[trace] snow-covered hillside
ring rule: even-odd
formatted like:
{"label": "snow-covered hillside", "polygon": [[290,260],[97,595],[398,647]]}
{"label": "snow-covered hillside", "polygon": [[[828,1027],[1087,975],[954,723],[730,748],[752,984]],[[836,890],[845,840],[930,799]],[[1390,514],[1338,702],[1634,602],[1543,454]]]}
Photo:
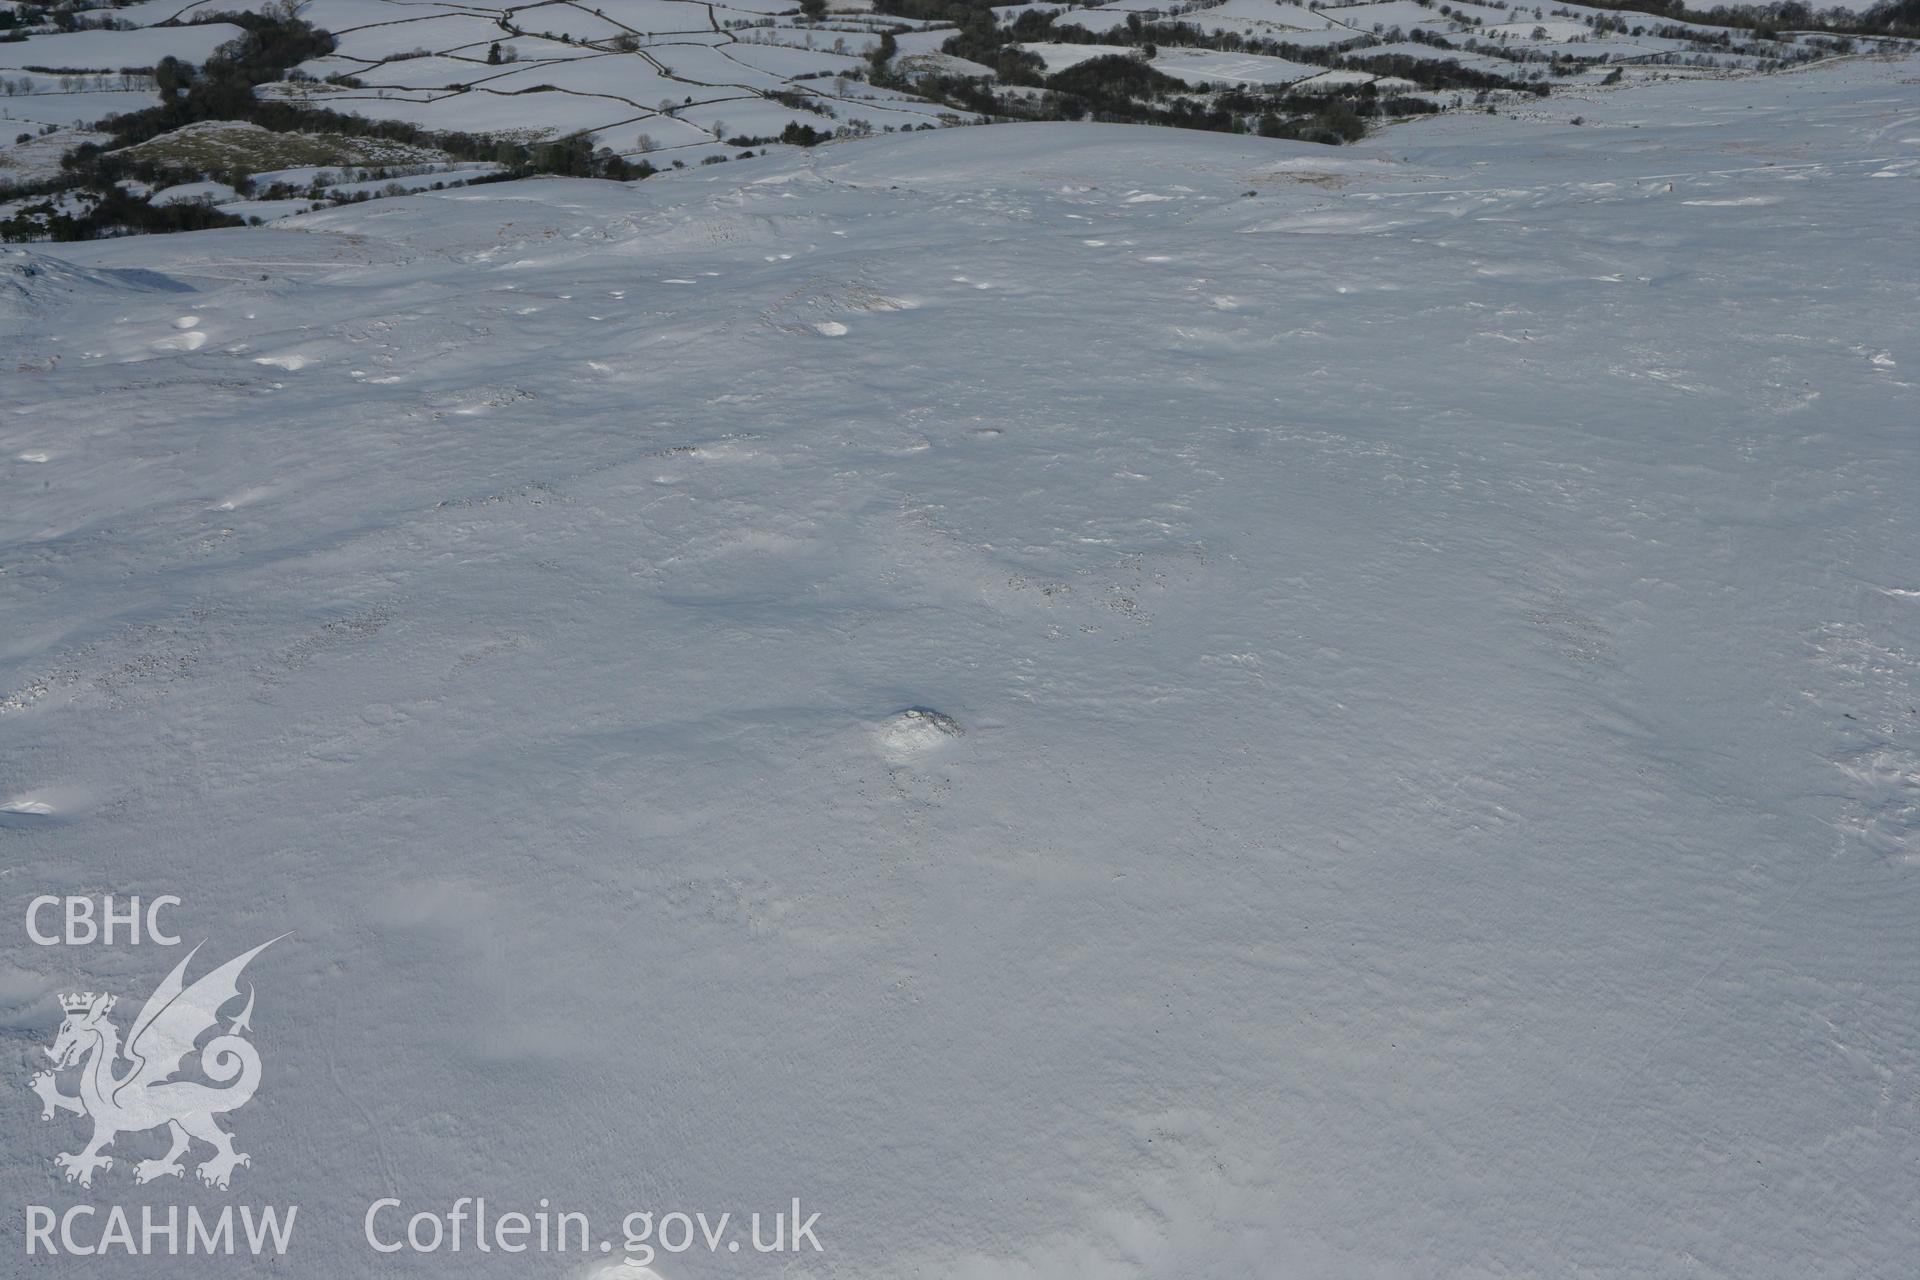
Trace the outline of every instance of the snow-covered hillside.
{"label": "snow-covered hillside", "polygon": [[[0,1015],[9,1033],[0,1251],[23,1254],[22,1204],[298,1204],[295,1240],[271,1274],[319,1278],[588,1275],[607,1255],[377,1254],[362,1237],[369,1203],[443,1212],[462,1195],[527,1212],[542,1197],[612,1227],[626,1211],[819,1211],[820,1254],[663,1253],[659,1277],[1900,1277],[1920,1253],[1920,782],[1916,226],[1920,200],[1920,62],[1853,58],[1771,77],[1557,93],[1519,119],[1462,113],[1389,129],[1351,149],[1119,125],[1013,125],[876,138],[619,183],[534,179],[321,211],[274,227],[6,249],[0,273],[0,825],[11,923],[0,936]],[[229,1126],[252,1159],[226,1191],[132,1174],[165,1137],[128,1134],[86,1191],[55,1169],[86,1128],[26,1092],[69,990],[117,992],[130,1015],[179,951],[31,946],[17,925],[34,894],[179,895],[169,921],[209,966],[291,930],[248,969],[264,1084]],[[58,1258],[25,1274],[266,1274],[264,1262]]]}

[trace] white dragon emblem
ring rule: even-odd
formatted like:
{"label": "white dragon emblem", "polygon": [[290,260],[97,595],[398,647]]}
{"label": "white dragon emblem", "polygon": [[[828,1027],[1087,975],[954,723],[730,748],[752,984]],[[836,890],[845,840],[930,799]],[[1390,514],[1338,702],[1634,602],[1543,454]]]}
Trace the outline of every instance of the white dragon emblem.
{"label": "white dragon emblem", "polygon": [[[253,1097],[260,1081],[261,1064],[257,1049],[241,1034],[249,1030],[254,1001],[250,985],[245,1006],[226,1031],[197,1049],[202,1074],[223,1088],[174,1077],[206,1031],[217,1029],[220,1009],[238,996],[240,972],[276,938],[233,959],[186,987],[182,977],[198,946],[158,985],[134,1021],[123,1050],[118,1030],[109,1017],[117,997],[90,992],[61,996],[65,1019],[47,1053],[56,1066],[33,1076],[31,1086],[43,1102],[43,1121],[61,1110],[92,1117],[95,1129],[83,1150],[54,1157],[67,1181],[90,1187],[96,1170],[112,1168],[113,1158],[102,1154],[118,1135],[167,1126],[172,1146],[163,1158],[138,1161],[134,1180],[141,1184],[163,1176],[180,1176],[193,1138],[213,1146],[214,1154],[197,1167],[197,1177],[209,1186],[226,1189],[236,1166],[251,1164],[250,1156],[234,1149],[232,1137],[216,1125],[215,1116],[238,1109]],[[70,1096],[59,1091],[55,1073],[80,1067],[79,1093]]]}

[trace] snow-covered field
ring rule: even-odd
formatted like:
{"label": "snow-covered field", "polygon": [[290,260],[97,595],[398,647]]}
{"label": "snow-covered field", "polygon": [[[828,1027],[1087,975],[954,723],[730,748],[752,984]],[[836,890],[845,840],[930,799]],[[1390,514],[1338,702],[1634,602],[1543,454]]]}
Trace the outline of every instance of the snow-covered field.
{"label": "snow-covered field", "polygon": [[1026,42],[1013,46],[1023,51],[1034,54],[1040,58],[1049,73],[1061,71],[1098,58],[1131,56],[1134,51],[1128,46],[1091,43],[1085,44],[1063,44],[1047,42]]}
{"label": "snow-covered field", "polygon": [[[295,67],[299,80],[266,82],[257,95],[440,132],[484,133],[524,142],[582,134],[598,147],[663,165],[737,155],[728,138],[773,139],[789,126],[880,132],[919,129],[975,117],[894,89],[874,89],[842,77],[864,74],[879,31],[861,5],[837,5],[823,20],[803,27],[770,25],[799,19],[794,5],[765,0],[718,6],[701,0],[609,0],[604,7],[549,2],[498,8],[393,0],[306,0],[298,14],[334,36],[334,51]],[[139,73],[169,56],[198,64],[243,31],[228,22],[36,34],[0,45],[0,181],[42,177],[40,130],[77,128],[160,102],[149,76]],[[156,24],[215,2],[198,5],[148,3],[112,10],[113,22]],[[935,50],[955,33],[951,27],[930,34],[922,52]],[[959,62],[954,71],[988,74],[987,68]]]}
{"label": "snow-covered field", "polygon": [[1323,68],[1266,56],[1217,52],[1212,50],[1175,48],[1160,51],[1152,61],[1154,69],[1191,84],[1216,84],[1281,85],[1311,77],[1322,72]]}
{"label": "snow-covered field", "polygon": [[[1920,62],[1853,59],[1771,77],[1650,84],[1396,126],[1351,149],[1106,124],[979,127],[850,142],[619,184],[536,179],[326,210],[277,227],[0,250],[0,824],[12,922],[0,936],[0,1011],[8,1036],[0,1249],[23,1255],[26,1205],[299,1205],[283,1261],[33,1257],[21,1274],[582,1277],[615,1254],[375,1253],[362,1236],[368,1204],[581,1210],[612,1243],[624,1212],[817,1210],[820,1254],[670,1254],[618,1276],[1032,1277],[1901,1277],[1920,1253],[1920,715],[1920,440],[1912,226],[1920,212]],[[179,895],[166,921],[210,966],[291,930],[247,969],[263,1085],[225,1124],[251,1158],[225,1191],[133,1174],[165,1137],[127,1134],[86,1191],[56,1171],[87,1130],[26,1092],[69,990],[116,992],[121,1026],[187,948],[31,946],[20,924],[34,894]]]}
{"label": "snow-covered field", "polygon": [[32,35],[21,41],[0,43],[0,69],[39,66],[62,70],[110,70],[125,66],[150,67],[167,56],[198,62],[222,44],[242,34],[240,27],[224,23],[207,23],[202,25],[122,31],[95,30]]}
{"label": "snow-covered field", "polygon": [[[1196,48],[1164,48],[1148,61],[1156,71],[1194,85],[1255,85],[1280,86],[1326,73],[1324,68],[1269,56],[1223,52]],[[1039,57],[1049,73],[1061,71],[1096,58],[1134,55],[1136,51],[1125,45],[1026,42],[1014,46]],[[1356,75],[1358,83],[1373,77]]]}

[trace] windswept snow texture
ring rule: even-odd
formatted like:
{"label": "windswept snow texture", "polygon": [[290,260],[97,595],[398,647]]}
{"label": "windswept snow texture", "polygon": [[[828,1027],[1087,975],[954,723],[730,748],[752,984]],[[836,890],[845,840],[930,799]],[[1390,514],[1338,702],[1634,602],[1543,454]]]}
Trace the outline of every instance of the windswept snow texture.
{"label": "windswept snow texture", "polygon": [[[1347,150],[1124,126],[1014,125],[880,139],[620,184],[548,179],[381,201],[270,229],[113,241],[8,256],[0,445],[0,824],[14,921],[34,892],[181,894],[172,922],[212,963],[292,929],[250,969],[266,1085],[241,1114],[233,1200],[302,1206],[283,1276],[580,1276],[598,1257],[372,1254],[359,1234],[368,1201],[576,1207],[610,1227],[625,1210],[818,1210],[825,1254],[662,1257],[662,1277],[1901,1277],[1920,1255],[1920,791],[1920,529],[1914,227],[1920,223],[1920,63],[1855,60],[1788,75],[1547,99],[1536,118],[1438,117]],[[177,952],[33,947],[5,931],[6,1203],[78,1203],[51,1165],[82,1127],[42,1121],[25,1085],[71,988],[147,993]],[[130,1174],[163,1140],[128,1136],[92,1196],[130,1204],[222,1196]],[[86,1274],[182,1274],[113,1258]]]}

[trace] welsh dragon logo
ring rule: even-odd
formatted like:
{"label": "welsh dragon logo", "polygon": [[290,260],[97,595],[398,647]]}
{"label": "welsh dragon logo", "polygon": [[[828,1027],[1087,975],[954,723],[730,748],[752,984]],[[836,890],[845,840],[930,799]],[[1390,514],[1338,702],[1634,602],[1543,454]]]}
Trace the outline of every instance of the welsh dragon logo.
{"label": "welsh dragon logo", "polygon": [[[43,1121],[62,1111],[92,1117],[93,1135],[79,1153],[61,1153],[54,1158],[67,1180],[89,1188],[96,1170],[112,1168],[113,1158],[102,1153],[120,1135],[166,1126],[172,1144],[163,1158],[139,1160],[134,1171],[136,1183],[185,1174],[182,1162],[195,1139],[214,1147],[214,1154],[197,1166],[197,1177],[209,1186],[226,1189],[235,1168],[252,1161],[216,1123],[216,1116],[237,1110],[252,1098],[261,1079],[261,1057],[244,1035],[249,1030],[255,999],[249,985],[245,1006],[226,1029],[196,1048],[201,1074],[219,1087],[175,1077],[207,1031],[218,1029],[220,1009],[240,995],[238,980],[243,970],[273,939],[231,960],[187,986],[183,978],[198,946],[153,991],[131,1026],[124,1044],[110,1014],[118,1000],[112,995],[89,992],[61,996],[64,1019],[48,1053],[55,1066],[32,1077],[31,1086],[43,1102]],[[78,1066],[80,1074],[78,1095],[61,1093],[56,1075]]]}

